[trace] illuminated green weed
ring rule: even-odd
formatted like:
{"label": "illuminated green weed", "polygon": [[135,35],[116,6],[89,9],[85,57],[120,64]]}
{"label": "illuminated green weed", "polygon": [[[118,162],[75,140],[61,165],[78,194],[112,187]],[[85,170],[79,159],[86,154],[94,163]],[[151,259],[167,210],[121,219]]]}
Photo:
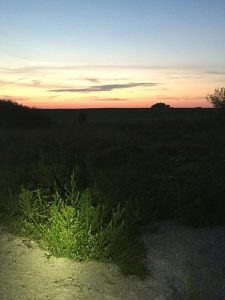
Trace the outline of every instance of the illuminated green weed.
{"label": "illuminated green weed", "polygon": [[89,260],[91,259],[117,263],[125,273],[134,273],[142,276],[146,272],[142,259],[145,253],[143,245],[135,232],[135,227],[131,220],[125,220],[126,210],[119,205],[110,209],[105,203],[94,204],[93,198],[89,189],[80,193],[77,188],[75,177],[72,175],[70,180],[63,193],[57,190],[50,196],[46,190],[39,189],[31,191],[22,188],[19,199],[20,215],[20,228],[22,232],[38,240],[41,248],[48,251],[53,255],[57,257],[65,257],[78,260]]}

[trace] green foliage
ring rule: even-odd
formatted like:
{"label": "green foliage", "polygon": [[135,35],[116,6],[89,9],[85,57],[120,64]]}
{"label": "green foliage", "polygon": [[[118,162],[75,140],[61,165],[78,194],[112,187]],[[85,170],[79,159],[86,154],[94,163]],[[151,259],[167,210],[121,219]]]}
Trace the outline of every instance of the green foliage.
{"label": "green foliage", "polygon": [[46,215],[48,212],[48,208],[49,204],[46,200],[47,197],[41,189],[39,189],[32,191],[27,190],[23,188],[22,187],[19,197],[19,206],[20,210],[23,214],[23,217],[26,221],[36,223],[36,224],[46,219]]}
{"label": "green foliage", "polygon": [[212,94],[208,94],[206,98],[207,98],[208,101],[212,104],[214,108],[225,109],[225,87],[221,87],[223,88],[219,88],[215,89],[214,93]]}
{"label": "green foliage", "polygon": [[[107,208],[105,204],[100,203],[96,205],[93,204],[93,197],[88,189],[80,194],[77,188],[77,184],[73,173],[69,182],[62,193],[57,189],[52,195],[41,189],[30,191],[22,188],[19,199],[20,215],[20,227],[22,232],[36,238],[43,249],[47,250],[53,255],[57,257],[65,257],[78,260],[89,260],[91,259],[117,263],[125,273],[132,274],[143,275],[146,271],[143,263],[144,249],[141,255],[140,248],[143,249],[143,245],[137,236],[131,220],[124,220],[125,209],[118,205],[112,209]],[[130,265],[131,261],[134,264]]]}
{"label": "green foliage", "polygon": [[80,190],[79,200],[87,186],[91,191],[91,203],[94,208],[104,204],[104,219],[109,221],[112,210],[120,202],[122,208],[126,207],[124,214],[125,221],[129,217],[130,211],[136,212],[136,202],[139,203],[139,215],[132,214],[134,221],[140,224],[168,219],[173,219],[194,225],[206,225],[224,223],[225,206],[224,202],[225,184],[224,186],[225,158],[224,122],[217,122],[220,110],[210,109],[167,109],[163,113],[148,109],[135,109],[119,110],[83,110],[88,117],[88,122],[81,128],[77,121],[80,110],[53,110],[46,112],[54,121],[53,125],[47,130],[39,128],[32,131],[0,128],[0,154],[1,158],[0,171],[0,209],[5,212],[16,215],[18,199],[18,195],[21,185],[33,192],[39,188],[41,193],[45,193],[50,201],[51,195],[55,193],[55,186],[60,192],[60,196],[65,201],[66,185],[70,191],[66,181],[72,170],[77,166],[76,176],[77,184],[76,190]]}
{"label": "green foliage", "polygon": [[194,286],[193,280],[191,276],[188,276],[186,279],[185,284],[186,288],[187,298],[189,300],[197,300],[196,296],[196,292]]}
{"label": "green foliage", "polygon": [[2,203],[1,204],[2,212],[6,212],[7,215],[11,217],[14,217],[17,213],[19,209],[18,200],[18,193],[16,192],[11,191],[13,190],[8,189],[6,193],[1,193],[0,197],[2,201],[1,201]]}

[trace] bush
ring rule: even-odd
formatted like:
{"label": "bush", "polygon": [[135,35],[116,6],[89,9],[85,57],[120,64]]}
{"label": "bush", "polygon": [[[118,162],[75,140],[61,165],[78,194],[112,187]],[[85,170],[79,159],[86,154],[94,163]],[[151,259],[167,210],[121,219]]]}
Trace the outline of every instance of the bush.
{"label": "bush", "polygon": [[43,111],[42,111],[38,109],[27,107],[10,100],[4,99],[0,99],[0,125],[1,127],[12,128],[18,127],[19,128],[26,128],[31,129],[41,127],[45,127],[50,125],[50,120]]}
{"label": "bush", "polygon": [[56,189],[52,196],[45,190],[40,189],[31,191],[22,188],[19,198],[20,215],[19,222],[20,231],[38,240],[41,248],[48,251],[53,255],[57,257],[65,257],[78,260],[89,260],[91,259],[117,263],[125,273],[140,275],[146,274],[146,270],[143,261],[145,251],[143,245],[137,236],[136,228],[132,220],[125,220],[125,209],[118,205],[111,209],[102,203],[95,205],[90,191],[87,190],[81,193],[77,190],[77,186],[73,174],[69,183],[65,188],[65,192],[61,193]]}
{"label": "bush", "polygon": [[225,87],[221,87],[223,88],[219,88],[215,89],[214,93],[212,94],[208,94],[206,98],[207,98],[208,101],[212,104],[214,108],[225,109]]}
{"label": "bush", "polygon": [[164,103],[163,103],[159,102],[161,103],[156,103],[151,106],[151,109],[162,110],[166,109],[170,109],[171,108],[170,105],[168,105]]}

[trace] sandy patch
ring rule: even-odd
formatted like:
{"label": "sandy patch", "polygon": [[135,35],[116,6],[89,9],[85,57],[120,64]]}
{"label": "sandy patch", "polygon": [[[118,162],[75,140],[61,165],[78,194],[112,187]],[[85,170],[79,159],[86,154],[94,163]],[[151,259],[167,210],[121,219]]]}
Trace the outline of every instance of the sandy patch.
{"label": "sandy patch", "polygon": [[[142,281],[135,277],[124,277],[115,265],[94,262],[84,263],[79,263],[67,259],[48,257],[33,241],[8,233],[4,228],[0,226],[0,300],[36,300],[40,299],[72,300],[77,299],[94,300],[139,299],[144,300],[187,299],[187,278],[192,277],[194,293],[201,299],[219,300],[225,299],[225,227],[195,229],[170,223],[152,225],[145,229],[144,239],[148,249],[147,263],[152,275]],[[209,298],[205,296],[206,290]]]}

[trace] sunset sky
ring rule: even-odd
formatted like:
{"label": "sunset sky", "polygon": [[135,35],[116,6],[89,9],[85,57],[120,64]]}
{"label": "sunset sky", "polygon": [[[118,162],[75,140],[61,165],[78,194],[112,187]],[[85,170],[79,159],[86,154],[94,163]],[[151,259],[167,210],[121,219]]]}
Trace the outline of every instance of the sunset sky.
{"label": "sunset sky", "polygon": [[164,102],[174,107],[194,107],[199,106],[206,107],[210,106],[207,102],[205,96],[216,88],[225,86],[225,0],[84,0],[0,0],[0,97],[15,100],[26,105],[44,108],[83,108],[106,107],[148,107],[157,102]]}

